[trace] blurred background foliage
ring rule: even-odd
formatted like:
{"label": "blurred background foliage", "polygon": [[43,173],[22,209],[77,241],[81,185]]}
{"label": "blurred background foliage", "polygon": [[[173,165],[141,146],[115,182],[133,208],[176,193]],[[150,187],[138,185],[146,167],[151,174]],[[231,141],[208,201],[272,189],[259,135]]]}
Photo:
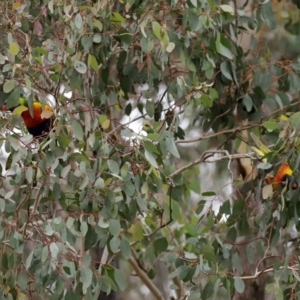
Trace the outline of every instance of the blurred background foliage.
{"label": "blurred background foliage", "polygon": [[[299,178],[299,117],[300,65],[298,40],[299,36],[299,1],[274,1],[122,0],[63,1],[59,0],[7,0],[0,4],[0,100],[9,107],[17,106],[21,96],[28,100],[30,111],[37,100],[52,107],[55,117],[52,130],[47,137],[33,138],[27,131],[19,112],[2,112],[0,120],[1,132],[0,238],[1,242],[0,299],[189,299],[299,299],[299,189],[291,190],[281,184],[276,191],[263,180],[270,173],[276,173],[283,162],[288,161],[295,177]],[[250,132],[269,146],[270,152],[262,158],[255,155],[251,147],[255,144]]]}

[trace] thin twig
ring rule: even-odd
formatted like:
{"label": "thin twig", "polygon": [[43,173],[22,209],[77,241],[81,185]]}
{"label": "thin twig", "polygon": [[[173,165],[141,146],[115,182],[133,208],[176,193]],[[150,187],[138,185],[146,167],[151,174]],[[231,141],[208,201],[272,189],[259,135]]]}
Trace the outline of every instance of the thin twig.
{"label": "thin twig", "polygon": [[35,201],[33,205],[32,215],[35,215],[37,212],[38,207],[41,199],[42,197],[42,193],[44,186],[45,188],[47,178],[45,175],[45,178],[41,184],[37,193]]}
{"label": "thin twig", "polygon": [[230,129],[228,129],[214,133],[213,133],[195,138],[194,139],[184,140],[178,140],[174,142],[177,144],[183,144],[196,142],[212,138],[216,137],[223,134],[234,133],[245,130],[250,129],[257,126],[262,126],[262,122],[258,122],[254,123],[238,127]]}
{"label": "thin twig", "polygon": [[[254,153],[239,154],[232,154],[230,155],[228,151],[224,150],[217,150],[211,149],[213,150],[207,150],[203,152],[199,159],[197,159],[190,163],[177,170],[168,176],[168,178],[172,178],[177,175],[190,168],[194,166],[203,162],[211,163],[215,163],[215,162],[224,160],[229,159],[229,163],[232,160],[236,159],[245,158],[249,158],[253,160],[254,160],[258,159],[252,155],[254,155]],[[211,160],[205,160],[212,155],[206,155],[209,154],[215,154],[217,153],[221,153],[226,155],[224,156],[217,157]]]}
{"label": "thin twig", "polygon": [[[274,268],[270,268],[257,272],[256,271],[254,275],[244,276],[235,276],[232,278],[238,278],[242,280],[252,280],[257,278],[262,274],[275,271],[274,270]],[[286,268],[293,271],[299,272],[298,264],[293,266],[286,266],[288,267],[283,266],[278,269],[280,270],[284,269]]]}
{"label": "thin twig", "polygon": [[109,254],[107,246],[105,246],[105,249],[104,247],[101,259],[99,266],[98,271],[99,274],[102,274],[102,266],[106,264],[108,259]]}

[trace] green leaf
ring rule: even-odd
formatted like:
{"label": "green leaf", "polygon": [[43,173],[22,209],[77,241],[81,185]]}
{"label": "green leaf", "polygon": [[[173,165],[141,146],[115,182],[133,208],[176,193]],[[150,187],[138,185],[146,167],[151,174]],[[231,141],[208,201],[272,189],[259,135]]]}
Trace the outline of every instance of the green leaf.
{"label": "green leaf", "polygon": [[73,120],[71,124],[73,131],[74,135],[76,138],[77,139],[81,141],[83,140],[83,135],[84,135],[82,127],[78,121],[74,120]]}
{"label": "green leaf", "polygon": [[145,37],[144,36],[141,40],[141,43],[142,51],[146,53],[150,53],[153,50],[154,46],[154,41],[149,38]]}
{"label": "green leaf", "polygon": [[130,245],[127,239],[123,238],[122,238],[120,246],[121,254],[125,259],[129,259],[131,256],[131,250]]}
{"label": "green leaf", "polygon": [[158,168],[158,166],[155,158],[154,155],[151,155],[153,154],[145,149],[145,157],[147,160],[153,167]]}
{"label": "green leaf", "polygon": [[122,270],[116,269],[114,271],[114,278],[121,291],[124,291],[127,286],[126,276],[124,272]]}
{"label": "green leaf", "polygon": [[267,293],[273,293],[275,289],[275,283],[269,283],[271,284],[267,284],[265,288],[265,289]]}
{"label": "green leaf", "polygon": [[28,277],[26,273],[24,272],[20,272],[22,273],[19,273],[17,280],[18,286],[21,288],[19,289],[26,290],[28,287]]}
{"label": "green leaf", "polygon": [[44,246],[42,250],[41,256],[41,260],[43,263],[46,262],[46,261],[48,258],[49,253],[48,248],[48,246]]}
{"label": "green leaf", "polygon": [[157,253],[158,254],[163,252],[167,250],[168,246],[168,243],[166,238],[162,237],[163,238],[160,238],[155,241],[154,242],[153,247],[154,245],[154,248]]}
{"label": "green leaf", "polygon": [[94,34],[93,37],[93,42],[98,44],[101,43],[102,39],[102,36],[99,34]]}
{"label": "green leaf", "polygon": [[8,80],[4,83],[3,88],[4,93],[9,93],[15,88],[16,84],[14,80]]}
{"label": "green leaf", "polygon": [[103,27],[102,23],[98,20],[97,19],[93,19],[93,23],[92,21],[94,27],[98,28],[100,32],[102,31]]}
{"label": "green leaf", "polygon": [[216,193],[213,191],[209,191],[201,193],[202,196],[205,197],[211,197],[216,196]]}
{"label": "green leaf", "polygon": [[[13,195],[15,192],[15,190],[13,189],[11,190],[6,193],[5,194],[4,199],[10,199]],[[2,213],[4,210],[1,209]],[[5,206],[5,201],[4,203],[4,208]]]}
{"label": "green leaf", "polygon": [[117,12],[113,12],[111,15],[110,20],[113,22],[118,24],[119,23],[124,23],[126,20]]}
{"label": "green leaf", "polygon": [[253,107],[253,101],[249,94],[247,93],[246,93],[243,98],[243,103],[246,108],[247,112],[251,112],[251,111]]}
{"label": "green leaf", "polygon": [[21,89],[18,85],[17,87],[15,87],[13,91],[12,91],[8,97],[7,102],[7,108],[10,108],[15,107],[19,105],[19,101],[22,89],[21,91]]}
{"label": "green leaf", "polygon": [[102,177],[98,177],[95,182],[94,185],[95,187],[99,187],[101,189],[105,187],[104,179]]}
{"label": "green leaf", "polygon": [[218,293],[218,292],[221,285],[221,281],[219,277],[215,283],[214,288],[213,300],[214,299],[218,299],[216,298]]}
{"label": "green leaf", "polygon": [[141,211],[146,212],[148,211],[147,202],[145,198],[144,198],[139,195],[136,198],[137,203]]}
{"label": "green leaf", "polygon": [[217,52],[225,57],[229,59],[233,59],[233,56],[230,50],[221,43],[221,36],[219,31],[218,30],[217,35],[216,41],[215,43]]}
{"label": "green leaf", "polygon": [[83,294],[86,294],[87,288],[91,285],[92,281],[93,273],[91,269],[85,266],[83,266],[80,271],[80,280],[83,284]]}
{"label": "green leaf", "polygon": [[[159,152],[156,146],[155,144],[154,146],[154,143],[149,141],[145,141],[144,144],[146,150],[152,153],[159,154]],[[149,138],[149,135],[148,136]]]}
{"label": "green leaf", "polygon": [[124,190],[125,194],[129,197],[132,197],[134,195],[135,191],[135,187],[133,183],[131,181],[127,181],[124,186]]}
{"label": "green leaf", "polygon": [[64,300],[82,300],[82,296],[80,296],[78,292],[74,293],[73,291],[68,290],[66,293],[65,298],[64,296]]}
{"label": "green leaf", "polygon": [[119,37],[122,42],[123,42],[123,47],[125,51],[128,47],[127,46],[131,45],[133,38],[132,34],[131,34],[127,32],[123,32],[119,34]]}
{"label": "green leaf", "polygon": [[99,221],[98,222],[98,226],[101,228],[108,228],[110,223],[108,219],[103,217],[100,217]]}
{"label": "green leaf", "polygon": [[109,244],[110,248],[113,253],[117,253],[119,251],[120,245],[120,239],[117,237],[115,236],[110,240]]}
{"label": "green leaf", "polygon": [[199,201],[196,211],[197,214],[201,214],[201,213],[203,210],[207,202],[208,201],[202,200],[200,201]]}
{"label": "green leaf", "polygon": [[228,200],[224,202],[223,203],[220,208],[219,213],[222,214],[229,215],[231,212],[231,205],[229,200]]}
{"label": "green leaf", "polygon": [[120,171],[118,163],[114,161],[109,159],[110,160],[107,160],[108,167],[110,171],[114,174],[119,174]]}
{"label": "green leaf", "polygon": [[107,117],[106,115],[100,115],[99,118],[99,122],[103,129],[108,129],[110,125],[110,121]]}
{"label": "green leaf", "polygon": [[138,221],[130,227],[129,232],[131,232],[134,240],[138,241],[142,240],[143,236],[143,227],[140,221]]}
{"label": "green leaf", "polygon": [[127,116],[129,116],[131,114],[132,110],[132,104],[130,103],[129,102],[126,106],[124,111]]}
{"label": "green leaf", "polygon": [[221,71],[224,76],[228,79],[232,81],[233,81],[233,79],[231,75],[230,69],[229,65],[230,66],[229,62],[227,61],[225,61],[221,63],[220,68]]}
{"label": "green leaf", "polygon": [[178,276],[179,279],[182,280],[186,277],[189,271],[189,267],[185,265],[181,265],[183,266],[180,266],[177,268]]}
{"label": "green leaf", "polygon": [[75,17],[74,23],[75,21],[75,27],[76,25],[77,29],[81,29],[82,28],[82,24],[83,22],[82,17],[80,13],[77,13]]}
{"label": "green leaf", "polygon": [[[85,237],[88,231],[88,227],[87,222],[83,221],[82,221],[80,225],[80,230],[82,238],[83,237]],[[82,189],[80,186],[79,189]]]}
{"label": "green leaf", "polygon": [[74,67],[78,73],[82,74],[86,73],[87,69],[87,67],[85,63],[77,60],[75,60],[74,65]]}
{"label": "green leaf", "polygon": [[31,184],[33,181],[33,168],[30,166],[29,166],[26,171],[26,179],[29,184]]}
{"label": "green leaf", "polygon": [[203,300],[207,299],[213,295],[214,291],[214,285],[209,281],[205,286],[201,293],[201,299]]}
{"label": "green leaf", "polygon": [[297,113],[292,114],[291,118],[290,116],[291,125],[296,128],[298,128],[300,125],[300,112],[295,112]]}
{"label": "green leaf", "polygon": [[246,247],[246,255],[249,263],[252,264],[254,263],[255,259],[255,255],[256,251],[255,246],[253,242],[249,243]]}
{"label": "green leaf", "polygon": [[220,8],[225,12],[227,12],[231,14],[232,15],[234,15],[234,10],[232,6],[225,4],[221,5],[220,4]]}
{"label": "green leaf", "polygon": [[236,251],[232,256],[232,261],[233,265],[240,274],[243,274],[243,268],[241,259],[238,253]]}
{"label": "green leaf", "polygon": [[271,29],[275,29],[276,27],[276,21],[274,15],[274,13],[272,7],[272,3],[268,1],[263,3],[260,8],[261,18],[264,23]]}
{"label": "green leaf", "polygon": [[20,116],[24,111],[28,111],[28,107],[21,105],[17,107],[13,110],[13,114],[16,115]]}
{"label": "green leaf", "polygon": [[172,50],[174,50],[176,45],[174,44],[176,43],[170,42],[169,42],[167,47],[166,50],[166,51],[170,53],[174,51]]}
{"label": "green leaf", "polygon": [[190,0],[190,1],[194,7],[197,7],[197,0]]}
{"label": "green leaf", "polygon": [[243,280],[238,277],[235,277],[234,280],[234,286],[237,292],[239,293],[243,293],[245,288],[245,284]]}
{"label": "green leaf", "polygon": [[230,229],[227,234],[227,238],[228,238],[232,241],[236,241],[237,236],[237,232],[235,227],[234,227],[230,228]]}
{"label": "green leaf", "polygon": [[257,166],[258,169],[268,170],[268,169],[272,168],[272,165],[268,163],[259,163]]}
{"label": "green leaf", "polygon": [[60,146],[63,150],[66,150],[70,143],[70,138],[69,140],[68,136],[64,135],[59,135],[57,136],[56,137],[58,142]]}
{"label": "green leaf", "polygon": [[239,231],[241,235],[247,235],[249,231],[249,226],[248,221],[246,215],[243,216],[245,217],[241,216],[240,220],[238,220],[237,226]]}
{"label": "green leaf", "polygon": [[20,49],[19,45],[17,44],[19,43],[11,43],[9,46],[9,48],[10,54],[14,56],[18,54]]}
{"label": "green leaf", "polygon": [[275,294],[276,300],[283,300],[284,298],[283,289],[281,288],[276,288],[275,290]]}
{"label": "green leaf", "polygon": [[155,21],[152,22],[152,26],[153,32],[154,34],[157,39],[162,40],[161,31],[161,27],[159,23]]}
{"label": "green leaf", "polygon": [[109,222],[109,230],[112,235],[117,236],[120,234],[121,228],[120,223],[119,221],[114,219],[110,219]]}
{"label": "green leaf", "polygon": [[150,118],[151,116],[151,119],[154,115],[154,112],[155,108],[153,102],[148,100],[147,100],[145,108],[146,108],[146,111]]}
{"label": "green leaf", "polygon": [[168,150],[171,154],[177,158],[180,158],[180,154],[179,153],[172,137],[171,136],[167,136],[166,139],[166,146]]}
{"label": "green leaf", "polygon": [[26,259],[25,266],[27,270],[29,269],[32,263],[33,255],[34,255],[34,251],[31,251],[27,258]]}
{"label": "green leaf", "polygon": [[49,248],[50,248],[51,257],[54,259],[56,259],[58,255],[59,249],[55,242],[53,242],[51,243]]}
{"label": "green leaf", "polygon": [[97,72],[98,70],[98,63],[95,57],[96,56],[94,56],[90,54],[88,56],[88,66],[92,68],[93,70]]}
{"label": "green leaf", "polygon": [[83,258],[82,262],[82,266],[88,267],[90,265],[91,261],[91,259],[92,259],[90,255],[85,255]]}
{"label": "green leaf", "polygon": [[274,131],[274,130],[278,129],[279,125],[277,121],[274,119],[270,119],[262,124],[264,125],[263,126],[270,132]]}

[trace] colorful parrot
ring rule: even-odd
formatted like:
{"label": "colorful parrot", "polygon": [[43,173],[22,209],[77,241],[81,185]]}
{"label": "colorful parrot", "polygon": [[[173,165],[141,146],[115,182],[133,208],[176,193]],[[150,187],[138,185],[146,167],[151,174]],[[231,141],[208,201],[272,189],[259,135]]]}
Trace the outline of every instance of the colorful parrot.
{"label": "colorful parrot", "polygon": [[[29,109],[27,100],[23,98],[19,98],[19,105],[8,109],[12,112],[18,108],[20,109],[19,113],[20,113],[28,130],[29,133],[36,137],[49,133],[52,128],[54,116],[53,115],[53,110],[50,106],[46,104],[44,105],[37,101],[33,101],[33,115],[31,115]],[[7,110],[6,101],[5,102],[3,108],[4,111]]]}
{"label": "colorful parrot", "polygon": [[279,189],[278,188],[279,184],[283,185],[284,187],[287,183],[288,190],[290,188],[294,190],[298,188],[299,184],[297,180],[293,175],[292,177],[293,172],[288,163],[284,162],[279,168],[275,176],[273,176],[269,177],[265,180],[267,184],[272,184],[273,190]]}
{"label": "colorful parrot", "polygon": [[[278,170],[275,176],[271,176],[267,177],[265,181],[266,181],[267,184],[272,184],[273,190],[274,190],[278,189],[279,185],[285,186],[287,183],[287,189],[292,188],[290,189],[296,190],[299,186],[298,180],[293,176],[293,172],[288,163],[284,162],[278,169]],[[250,133],[251,136],[257,147],[250,147],[262,158],[267,154],[271,152],[271,150],[259,140],[257,136],[252,133]]]}

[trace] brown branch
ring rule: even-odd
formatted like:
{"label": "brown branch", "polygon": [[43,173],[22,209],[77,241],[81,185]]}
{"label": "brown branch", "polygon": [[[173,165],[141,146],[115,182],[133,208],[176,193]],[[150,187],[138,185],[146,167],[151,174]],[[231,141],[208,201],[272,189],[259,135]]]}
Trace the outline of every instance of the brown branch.
{"label": "brown branch", "polygon": [[262,122],[255,122],[257,123],[247,124],[247,125],[234,128],[225,130],[219,132],[213,133],[196,138],[188,140],[179,140],[175,141],[176,144],[180,144],[191,143],[216,137],[223,134],[234,133],[241,131],[242,131],[253,128],[257,126],[262,126]]}
{"label": "brown branch", "polygon": [[[235,276],[232,278],[238,278],[242,280],[251,280],[256,279],[261,275],[265,273],[272,272],[275,270],[273,268],[269,268],[261,271],[257,272],[253,275],[245,276]],[[278,269],[280,270],[287,268],[289,270],[299,272],[298,264],[293,266],[286,266],[288,267],[283,266]]]}
{"label": "brown branch", "polygon": [[[197,159],[190,163],[177,170],[168,176],[169,180],[170,179],[188,169],[194,166],[203,162],[212,163],[224,160],[229,159],[229,162],[234,159],[247,158],[254,160],[258,159],[252,155],[255,153],[238,154],[234,154],[230,155],[228,151],[224,150],[217,150],[211,149],[213,150],[207,150],[203,152],[199,159]],[[212,155],[206,155],[210,153],[214,154],[218,153],[222,153],[226,156],[217,157],[212,160],[208,161],[206,161],[207,158],[211,156]]]}
{"label": "brown branch", "polygon": [[136,261],[136,260],[131,257],[131,258],[128,259],[128,261],[136,273],[137,275],[141,280],[148,288],[153,295],[155,299],[160,300],[165,300],[163,296],[156,286],[154,284],[149,278],[145,272],[139,267],[137,262]]}

